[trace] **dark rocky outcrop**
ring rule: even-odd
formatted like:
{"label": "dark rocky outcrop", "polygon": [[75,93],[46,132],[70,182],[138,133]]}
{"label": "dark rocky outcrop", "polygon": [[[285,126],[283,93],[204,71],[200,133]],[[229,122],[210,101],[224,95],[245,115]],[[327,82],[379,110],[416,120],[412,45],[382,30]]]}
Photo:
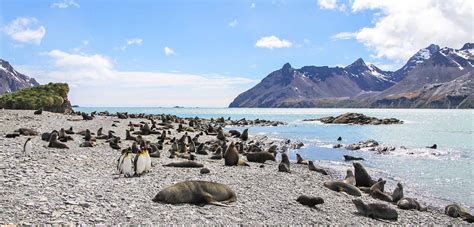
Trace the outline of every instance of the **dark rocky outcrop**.
{"label": "dark rocky outcrop", "polygon": [[341,115],[334,117],[333,116],[320,118],[318,119],[306,119],[303,121],[321,121],[322,123],[329,124],[347,124],[368,125],[392,124],[401,124],[404,122],[395,118],[389,118],[381,119],[373,117],[370,117],[363,114],[357,113],[346,113]]}

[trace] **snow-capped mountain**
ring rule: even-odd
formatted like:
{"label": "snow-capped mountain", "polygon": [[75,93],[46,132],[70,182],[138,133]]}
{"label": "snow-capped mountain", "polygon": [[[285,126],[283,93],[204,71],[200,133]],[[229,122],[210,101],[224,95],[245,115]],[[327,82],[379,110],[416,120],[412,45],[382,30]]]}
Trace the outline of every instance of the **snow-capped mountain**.
{"label": "snow-capped mountain", "polygon": [[2,59],[0,59],[0,95],[6,93],[13,92],[20,89],[27,87],[30,87],[39,85],[39,84],[36,80],[18,72],[6,61]]}
{"label": "snow-capped mountain", "polygon": [[461,49],[443,48],[433,44],[420,50],[412,56],[402,68],[394,72],[385,71],[381,70],[374,65],[367,65],[362,59],[358,59],[353,63],[345,67],[307,66],[297,69],[292,68],[288,62],[282,68],[271,73],[254,87],[236,97],[229,107],[382,107],[405,108],[474,108],[474,100],[472,79],[474,72],[474,44],[466,43]]}

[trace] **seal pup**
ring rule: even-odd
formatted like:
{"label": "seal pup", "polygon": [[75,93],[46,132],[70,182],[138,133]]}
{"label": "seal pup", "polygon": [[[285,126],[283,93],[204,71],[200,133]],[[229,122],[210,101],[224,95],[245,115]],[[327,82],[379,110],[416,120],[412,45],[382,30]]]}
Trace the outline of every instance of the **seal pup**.
{"label": "seal pup", "polygon": [[278,167],[278,171],[280,172],[284,172],[291,173],[290,168],[290,162],[287,154],[286,153],[282,153],[281,155],[281,159],[282,159]]}
{"label": "seal pup", "polygon": [[398,181],[397,186],[394,190],[392,194],[392,198],[395,203],[397,202],[404,197],[403,191],[403,187],[401,183],[399,182]]}
{"label": "seal pup", "polygon": [[344,182],[351,185],[355,186],[356,185],[356,181],[353,173],[351,169],[348,169],[346,172],[346,176],[343,182]]}
{"label": "seal pup", "polygon": [[397,206],[401,209],[409,210],[414,209],[420,211],[427,211],[427,208],[421,205],[416,199],[412,198],[404,197],[397,202]]}
{"label": "seal pup", "polygon": [[379,188],[375,188],[373,189],[371,188],[370,192],[370,196],[376,199],[377,199],[388,202],[393,202],[393,200],[391,196],[386,193],[382,192]]}
{"label": "seal pup", "polygon": [[27,128],[18,128],[20,129],[13,131],[19,133],[20,135],[29,136],[37,136],[38,134],[38,132],[36,130]]}
{"label": "seal pup", "polygon": [[182,161],[178,162],[173,162],[166,164],[162,165],[164,166],[167,167],[171,167],[188,168],[200,168],[204,167],[204,165],[200,163],[198,163],[194,161]]}
{"label": "seal pup", "polygon": [[352,201],[356,207],[357,211],[362,215],[368,217],[376,219],[395,220],[399,219],[398,218],[398,214],[396,210],[385,204],[373,203],[365,204],[362,200],[358,199],[353,199]]}
{"label": "seal pup", "polygon": [[297,153],[296,156],[297,160],[297,164],[301,164],[308,165],[309,163],[308,161],[303,159],[300,154]]}
{"label": "seal pup", "polygon": [[344,192],[350,195],[355,196],[361,196],[362,194],[360,190],[356,187],[352,185],[348,184],[344,182],[338,181],[326,181],[325,183],[324,181],[324,186],[329,189],[338,192]]}
{"label": "seal pup", "polygon": [[248,161],[250,162],[265,163],[265,161],[269,160],[272,161],[276,161],[275,156],[275,155],[271,153],[264,151],[266,152],[256,152],[246,153],[245,156],[246,156]]}
{"label": "seal pup", "polygon": [[224,157],[225,162],[225,166],[229,166],[238,165],[239,163],[239,154],[235,146],[234,142],[231,142],[231,143],[228,147],[223,157]]}
{"label": "seal pup", "polygon": [[316,167],[313,162],[314,161],[308,161],[308,169],[311,171],[315,171],[324,175],[328,175],[328,174],[324,169]]}
{"label": "seal pup", "polygon": [[82,147],[94,147],[96,146],[96,142],[94,141],[86,141],[82,142],[79,146]]}
{"label": "seal pup", "polygon": [[356,181],[356,185],[357,187],[361,186],[366,187],[371,187],[375,182],[370,176],[362,165],[358,162],[354,162],[353,164],[354,168],[354,173]]}
{"label": "seal pup", "polygon": [[244,130],[241,135],[240,138],[242,141],[247,141],[248,139],[248,129],[244,129]]}
{"label": "seal pup", "polygon": [[221,206],[227,206],[225,203],[235,202],[237,199],[235,192],[225,185],[213,182],[201,181],[183,181],[167,187],[160,191],[152,200],[154,202],[158,202],[170,204],[182,204],[184,203],[200,205],[205,204],[209,204]]}
{"label": "seal pup", "polygon": [[324,200],[320,197],[315,197],[303,195],[301,195],[295,200],[298,202],[303,205],[311,207],[315,207],[315,205],[322,204],[324,203]]}
{"label": "seal pup", "polygon": [[41,115],[43,111],[43,108],[41,108],[39,109],[35,111],[34,110],[34,115]]}
{"label": "seal pup", "polygon": [[30,154],[32,151],[32,143],[31,138],[27,138],[27,139],[24,144],[23,147],[23,153],[26,155]]}
{"label": "seal pup", "polygon": [[69,147],[65,144],[62,143],[57,140],[58,136],[58,134],[56,133],[52,133],[50,137],[48,147],[54,148],[65,149],[69,149]]}

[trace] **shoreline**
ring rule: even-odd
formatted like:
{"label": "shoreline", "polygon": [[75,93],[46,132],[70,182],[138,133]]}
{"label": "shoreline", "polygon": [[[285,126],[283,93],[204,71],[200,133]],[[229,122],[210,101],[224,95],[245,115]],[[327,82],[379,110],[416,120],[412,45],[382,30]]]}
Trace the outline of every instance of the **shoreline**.
{"label": "shoreline", "polygon": [[[32,127],[43,133],[71,126],[77,131],[89,128],[94,132],[101,126],[105,131],[111,129],[119,136],[123,138],[129,121],[138,122],[145,119],[120,119],[100,116],[91,121],[68,121],[67,119],[81,117],[45,112],[41,115],[35,116],[32,111],[2,110],[0,116],[0,124],[4,125],[1,130],[0,149],[0,168],[3,188],[0,194],[3,198],[0,216],[0,223],[105,223],[109,224],[130,223],[230,224],[337,224],[467,224],[460,219],[451,218],[436,210],[425,212],[398,210],[400,216],[397,222],[380,221],[355,214],[356,208],[350,201],[355,197],[331,191],[323,186],[323,181],[334,180],[334,176],[326,176],[307,170],[307,166],[291,163],[292,174],[277,172],[279,162],[267,161],[261,169],[259,163],[250,163],[249,167],[225,167],[222,160],[210,160],[208,156],[197,155],[197,160],[211,170],[210,174],[201,175],[198,169],[184,169],[164,167],[162,165],[175,160],[168,158],[167,146],[163,150],[162,157],[152,159],[153,165],[152,171],[139,178],[116,178],[115,162],[121,152],[113,150],[105,142],[99,142],[95,148],[80,148],[79,144],[83,136],[73,135],[74,140],[67,143],[70,149],[62,150],[42,147],[48,143],[41,140],[39,136],[33,137],[33,151],[29,158],[21,154],[25,135],[15,139],[6,139],[3,135],[21,127]],[[237,193],[237,201],[229,207],[182,205],[171,205],[154,203],[150,200],[164,187],[185,180],[206,180],[226,184]],[[301,194],[324,197],[325,203],[314,208],[304,206],[296,202],[296,198]],[[367,202],[386,203],[363,194],[362,199]],[[119,120],[118,127],[110,127],[115,120]],[[121,146],[125,148],[131,141],[123,141]],[[156,136],[145,136],[145,139],[156,140]],[[251,138],[256,137],[250,132]]]}

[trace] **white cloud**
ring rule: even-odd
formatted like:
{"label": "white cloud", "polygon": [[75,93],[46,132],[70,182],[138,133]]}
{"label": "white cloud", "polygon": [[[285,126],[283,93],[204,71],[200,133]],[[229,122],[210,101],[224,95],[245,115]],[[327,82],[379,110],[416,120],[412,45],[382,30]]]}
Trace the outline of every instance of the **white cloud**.
{"label": "white cloud", "polygon": [[175,53],[175,51],[167,46],[165,47],[164,48],[164,52],[166,56],[174,55]]}
{"label": "white cloud", "polygon": [[[97,54],[93,55],[75,54],[69,53],[59,50],[53,50],[45,54],[52,59],[52,70],[34,70],[40,83],[55,82],[66,82],[71,86],[70,97],[72,103],[84,106],[173,106],[177,105],[186,106],[227,106],[237,95],[251,87],[256,81],[243,77],[238,77],[218,75],[202,75],[182,73],[131,71],[120,71],[115,69],[111,60],[105,56]],[[21,69],[28,69],[28,67],[21,67]]]}
{"label": "white cloud", "polygon": [[143,43],[143,39],[139,38],[131,38],[133,39],[128,39],[127,41],[127,45],[142,45]]}
{"label": "white cloud", "polygon": [[85,48],[89,45],[89,41],[87,40],[82,40],[81,44],[78,46],[72,49],[75,52],[79,52]]}
{"label": "white cloud", "polygon": [[334,9],[338,7],[337,4],[337,0],[318,0],[318,4],[321,9]]}
{"label": "white cloud", "polygon": [[123,51],[127,49],[128,46],[136,45],[139,46],[143,44],[143,39],[139,38],[130,38],[132,39],[127,39],[126,41],[126,45],[120,46],[121,47],[117,47],[113,48],[116,50],[120,50]]}
{"label": "white cloud", "polygon": [[251,8],[255,8],[256,7],[255,3],[251,3],[250,9]]}
{"label": "white cloud", "polygon": [[353,32],[342,32],[332,36],[331,39],[334,40],[345,40],[355,38],[357,35],[357,33]]}
{"label": "white cloud", "polygon": [[278,37],[272,35],[272,36],[263,37],[256,41],[255,47],[272,49],[277,48],[288,48],[292,46],[293,45],[290,41],[278,38]]}
{"label": "white cloud", "polygon": [[51,4],[51,8],[62,8],[75,7],[79,7],[79,4],[75,2],[73,1],[75,0],[64,0],[60,2],[58,2]]}
{"label": "white cloud", "polygon": [[474,7],[474,1],[470,0],[453,0],[449,1],[441,0],[424,0],[410,1],[388,0],[381,1],[375,0],[354,0],[352,7],[353,12],[358,12],[366,10],[378,10],[379,12],[374,15],[374,22],[373,26],[365,27],[356,32],[355,38],[373,51],[376,58],[386,58],[394,60],[405,60],[415,53],[416,51],[433,43],[441,46],[460,47],[465,43],[474,40],[473,23],[474,14],[472,10]]}
{"label": "white cloud", "polygon": [[227,24],[231,27],[234,27],[238,25],[239,24],[237,20],[235,19],[232,21],[228,23],[230,24]]}
{"label": "white cloud", "polygon": [[28,43],[33,43],[39,45],[46,32],[45,26],[41,26],[34,28],[32,27],[39,23],[37,19],[32,17],[18,17],[5,27],[3,29],[4,32],[14,40],[19,42]]}

